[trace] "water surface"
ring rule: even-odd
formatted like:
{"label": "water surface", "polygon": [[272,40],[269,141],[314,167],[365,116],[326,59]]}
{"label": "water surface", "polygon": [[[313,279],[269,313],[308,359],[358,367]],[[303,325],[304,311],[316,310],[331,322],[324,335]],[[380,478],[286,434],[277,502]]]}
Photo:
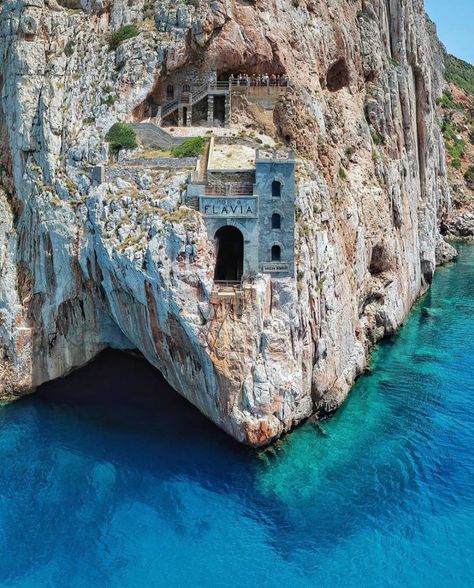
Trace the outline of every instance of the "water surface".
{"label": "water surface", "polygon": [[42,388],[37,394],[0,410],[0,585],[11,587],[292,586],[364,587],[379,586],[473,586],[474,571],[474,246],[460,245],[460,261],[438,272],[431,292],[416,307],[402,332],[379,347],[374,357],[372,372],[359,380],[347,402],[333,419],[316,426],[307,423],[263,454],[236,445],[166,386],[160,375],[140,359],[110,352],[70,377]]}

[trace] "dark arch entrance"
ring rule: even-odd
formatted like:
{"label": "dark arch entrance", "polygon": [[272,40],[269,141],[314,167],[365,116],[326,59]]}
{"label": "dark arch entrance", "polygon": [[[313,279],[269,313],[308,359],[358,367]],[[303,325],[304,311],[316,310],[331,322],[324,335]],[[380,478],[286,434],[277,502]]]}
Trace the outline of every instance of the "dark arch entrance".
{"label": "dark arch entrance", "polygon": [[281,247],[277,245],[273,245],[271,251],[271,257],[273,262],[280,262],[281,260]]}
{"label": "dark arch entrance", "polygon": [[243,273],[244,245],[243,235],[236,227],[230,226],[223,226],[215,233],[216,255],[216,264],[214,277],[215,281],[240,281]]}

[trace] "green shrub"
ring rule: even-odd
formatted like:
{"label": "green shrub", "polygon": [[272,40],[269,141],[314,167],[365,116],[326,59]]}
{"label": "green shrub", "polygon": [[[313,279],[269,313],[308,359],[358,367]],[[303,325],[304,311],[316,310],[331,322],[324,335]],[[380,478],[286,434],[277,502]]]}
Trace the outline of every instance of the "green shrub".
{"label": "green shrub", "polygon": [[129,24],[123,26],[109,36],[109,50],[112,51],[117,49],[120,44],[126,40],[138,36],[140,32],[135,24]]}
{"label": "green shrub", "polygon": [[461,160],[458,158],[456,158],[452,160],[452,166],[457,170],[461,169]]}
{"label": "green shrub", "polygon": [[468,169],[464,174],[464,178],[467,184],[470,189],[474,189],[474,165],[470,165]]}
{"label": "green shrub", "polygon": [[116,153],[122,149],[135,149],[138,145],[135,130],[130,125],[123,123],[115,123],[109,130],[106,136],[106,140],[108,141],[113,152]]}
{"label": "green shrub", "polygon": [[453,144],[447,144],[447,149],[449,153],[453,159],[458,159],[462,156],[464,155],[465,147],[465,142],[461,139],[456,138]]}
{"label": "green shrub", "polygon": [[385,144],[385,138],[379,133],[375,131],[371,133],[372,139],[375,145],[379,146]]}
{"label": "green shrub", "polygon": [[350,145],[346,147],[344,152],[346,156],[350,158],[355,153],[356,149],[356,147],[352,145]]}
{"label": "green shrub", "polygon": [[340,178],[345,180],[347,178],[347,174],[343,167],[339,167],[339,169],[338,174]]}
{"label": "green shrub", "polygon": [[101,99],[101,104],[104,105],[104,104],[110,107],[111,106],[115,103],[115,99],[113,95],[108,95],[108,96]]}
{"label": "green shrub", "polygon": [[69,57],[71,57],[73,54],[75,49],[75,45],[74,41],[70,40],[66,45],[64,49],[64,54]]}
{"label": "green shrub", "polygon": [[445,140],[446,141],[455,140],[456,138],[456,132],[453,126],[452,120],[450,116],[444,116],[442,121],[441,128],[442,133]]}
{"label": "green shrub", "polygon": [[201,154],[204,148],[206,140],[202,137],[194,137],[192,138],[186,139],[183,143],[177,146],[172,149],[172,156],[178,158],[191,157],[195,157]]}
{"label": "green shrub", "polygon": [[439,105],[444,109],[452,109],[463,110],[463,105],[455,101],[453,95],[449,90],[444,90],[442,97],[437,100],[437,104]]}

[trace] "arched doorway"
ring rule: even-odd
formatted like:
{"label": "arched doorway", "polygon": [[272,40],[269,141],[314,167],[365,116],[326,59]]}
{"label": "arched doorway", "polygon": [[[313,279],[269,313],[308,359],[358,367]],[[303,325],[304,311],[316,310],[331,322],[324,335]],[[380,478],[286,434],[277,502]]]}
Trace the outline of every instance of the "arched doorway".
{"label": "arched doorway", "polygon": [[216,257],[216,262],[214,278],[215,281],[240,281],[243,273],[244,245],[244,241],[242,233],[236,227],[230,226],[223,226],[215,233]]}

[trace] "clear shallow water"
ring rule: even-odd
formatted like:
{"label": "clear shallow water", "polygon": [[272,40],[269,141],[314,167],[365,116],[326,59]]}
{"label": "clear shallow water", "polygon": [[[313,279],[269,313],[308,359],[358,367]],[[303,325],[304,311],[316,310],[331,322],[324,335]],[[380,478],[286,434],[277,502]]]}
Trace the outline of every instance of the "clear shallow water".
{"label": "clear shallow water", "polygon": [[473,586],[474,569],[474,246],[462,245],[460,262],[438,272],[432,291],[418,305],[400,334],[381,346],[375,354],[372,373],[360,379],[346,404],[333,419],[316,427],[307,423],[269,451],[259,454],[236,445],[166,387],[160,376],[140,359],[109,353],[65,380],[43,387],[37,395],[0,409],[0,586],[116,587],[185,586],[450,586]]}

